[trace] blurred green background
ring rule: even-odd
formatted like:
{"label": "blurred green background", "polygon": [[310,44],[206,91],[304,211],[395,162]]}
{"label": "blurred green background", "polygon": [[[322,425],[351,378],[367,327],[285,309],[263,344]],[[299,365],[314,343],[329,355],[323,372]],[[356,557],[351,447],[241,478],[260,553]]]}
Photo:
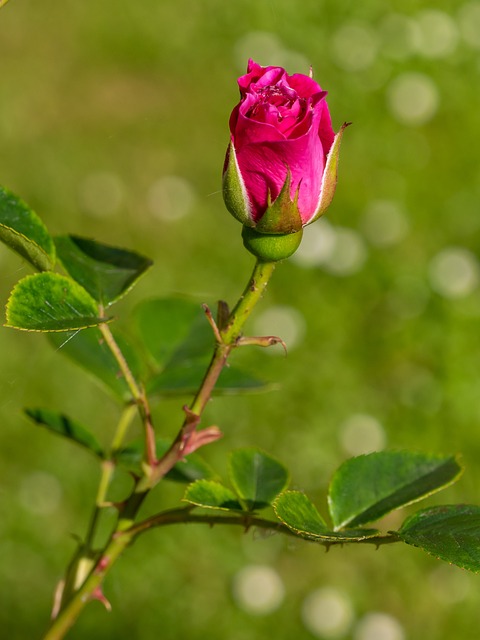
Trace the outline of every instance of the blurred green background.
{"label": "blurred green background", "polygon": [[[236,446],[259,445],[292,468],[294,488],[305,490],[325,512],[325,492],[332,470],[349,456],[385,447],[462,453],[467,472],[459,484],[429,502],[479,502],[480,471],[479,204],[480,1],[363,0],[231,0],[54,1],[12,0],[0,13],[0,183],[15,191],[37,211],[53,233],[74,232],[139,251],[155,259],[155,267],[116,309],[125,324],[137,300],[182,291],[199,301],[236,300],[251,270],[252,258],[242,249],[239,224],[224,211],[219,180],[228,136],[228,115],[238,99],[236,77],[244,71],[248,57],[303,73],[313,64],[316,79],[329,91],[328,101],[336,130],[344,120],[353,121],[344,138],[338,191],[327,218],[308,228],[297,256],[280,266],[249,330],[283,335],[290,353],[251,350],[238,356],[243,365],[279,384],[279,389],[263,395],[217,399],[208,406],[205,423],[221,425],[226,437],[204,455],[223,474],[226,452]],[[479,578],[406,547],[324,549],[314,545],[218,528],[179,527],[152,532],[136,542],[108,578],[105,589],[115,612],[109,616],[97,602],[88,607],[70,638],[260,640],[270,635],[279,639],[441,640],[478,638]],[[1,329],[0,334],[0,629],[9,640],[39,637],[47,622],[53,589],[85,528],[98,477],[97,465],[84,452],[31,426],[21,414],[25,405],[60,409],[95,429],[107,443],[119,414],[116,405],[74,366],[53,351],[43,337]],[[17,256],[0,247],[0,297],[5,302],[13,284],[30,270]],[[185,397],[155,407],[156,421],[166,435],[176,433]],[[149,507],[175,505],[182,489],[171,485],[157,491]],[[405,513],[383,522],[385,528],[398,526]]]}

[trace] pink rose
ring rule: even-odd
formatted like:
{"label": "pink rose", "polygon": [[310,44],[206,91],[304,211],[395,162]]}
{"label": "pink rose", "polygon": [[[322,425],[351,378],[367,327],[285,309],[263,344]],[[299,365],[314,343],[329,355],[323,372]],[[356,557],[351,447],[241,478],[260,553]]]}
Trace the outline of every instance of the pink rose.
{"label": "pink rose", "polygon": [[250,59],[246,74],[238,79],[241,97],[230,118],[231,143],[228,149],[224,167],[224,197],[228,210],[246,226],[264,234],[283,234],[294,233],[320,216],[331,202],[335,188],[339,146],[344,126],[335,137],[325,97],[326,93],[311,77],[301,74],[288,75],[282,67],[262,67]]}

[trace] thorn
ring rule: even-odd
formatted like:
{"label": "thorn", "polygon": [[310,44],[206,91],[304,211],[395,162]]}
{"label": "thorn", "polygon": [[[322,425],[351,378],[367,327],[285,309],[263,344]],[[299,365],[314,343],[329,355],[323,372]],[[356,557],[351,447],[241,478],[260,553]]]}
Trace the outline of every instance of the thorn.
{"label": "thorn", "polygon": [[51,619],[54,620],[56,619],[60,610],[62,598],[65,586],[65,580],[61,579],[58,583],[55,589],[54,594],[54,600],[51,615]]}
{"label": "thorn", "polygon": [[112,607],[110,602],[108,600],[103,593],[101,586],[99,586],[92,592],[91,596],[91,600],[97,600],[103,604],[105,608],[108,612],[112,612]]}
{"label": "thorn", "polygon": [[273,346],[280,343],[284,350],[287,356],[287,348],[286,344],[280,337],[274,336],[260,336],[246,337],[242,336],[237,339],[235,346],[244,346],[251,345],[263,347],[268,347]]}
{"label": "thorn", "polygon": [[183,458],[184,457],[192,453],[201,447],[202,447],[214,442],[223,437],[223,434],[217,426],[212,426],[199,431],[195,431],[190,434],[183,436],[180,448],[180,452]]}
{"label": "thorn", "polygon": [[230,310],[228,305],[224,300],[219,300],[217,304],[217,325],[220,331],[224,330],[228,324],[228,320],[230,316]]}
{"label": "thorn", "polygon": [[217,343],[222,343],[222,338],[218,327],[213,316],[209,307],[205,304],[203,304],[202,307],[205,313],[207,319],[212,329]]}

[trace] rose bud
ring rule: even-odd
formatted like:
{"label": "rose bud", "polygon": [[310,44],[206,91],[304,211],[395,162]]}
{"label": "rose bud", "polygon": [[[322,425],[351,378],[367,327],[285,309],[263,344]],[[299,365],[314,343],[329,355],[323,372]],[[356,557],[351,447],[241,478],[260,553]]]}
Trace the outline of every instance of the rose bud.
{"label": "rose bud", "polygon": [[337,181],[337,170],[340,142],[346,123],[335,136],[325,97],[326,93],[311,77],[301,74],[288,75],[282,67],[262,67],[250,59],[246,74],[238,79],[241,98],[230,117],[231,142],[227,150],[223,175],[223,195],[227,208],[244,226],[243,235],[245,246],[263,260],[280,260],[292,254],[299,246],[304,226],[311,223],[323,214],[332,201]]}

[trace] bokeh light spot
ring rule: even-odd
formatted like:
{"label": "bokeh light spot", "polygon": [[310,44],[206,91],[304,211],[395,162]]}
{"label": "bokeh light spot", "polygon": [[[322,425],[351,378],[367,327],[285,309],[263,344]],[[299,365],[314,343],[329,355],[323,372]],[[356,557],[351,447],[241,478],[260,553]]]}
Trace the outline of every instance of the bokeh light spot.
{"label": "bokeh light spot", "polygon": [[439,93],[436,85],[430,77],[422,73],[408,72],[400,75],[390,84],[387,94],[387,100],[390,108],[395,118],[401,123],[414,126],[423,124],[429,121],[435,114],[439,105]]}
{"label": "bokeh light spot", "polygon": [[468,2],[461,7],[458,13],[458,19],[461,35],[467,44],[476,49],[480,49],[480,2]]}
{"label": "bokeh light spot", "polygon": [[364,214],[362,222],[362,230],[369,241],[373,244],[380,247],[387,247],[397,243],[403,239],[407,233],[408,229],[408,221],[406,215],[402,206],[397,202],[389,200],[375,200],[370,202]]}
{"label": "bokeh light spot", "polygon": [[35,515],[49,515],[55,512],[60,505],[62,497],[62,489],[58,480],[52,475],[42,472],[35,472],[27,475],[21,483],[19,490],[19,498],[22,505],[26,510]]}
{"label": "bokeh light spot", "polygon": [[[270,307],[258,316],[255,322],[255,331],[256,335],[275,335],[280,337],[286,343],[288,351],[300,344],[305,334],[306,329],[306,325],[304,317],[296,308],[282,305]],[[267,353],[279,355],[283,355],[284,351],[280,345],[266,349]]]}
{"label": "bokeh light spot", "polygon": [[369,25],[360,23],[348,23],[340,27],[334,34],[332,40],[332,53],[337,64],[342,68],[348,71],[354,72],[364,70],[371,66],[375,59],[378,46],[378,40],[376,34]]}
{"label": "bokeh light spot", "polygon": [[353,414],[343,422],[340,428],[339,435],[340,442],[345,452],[350,455],[355,456],[382,450],[386,444],[386,437],[385,432],[382,426],[376,418],[367,414]]}
{"label": "bokeh light spot", "polygon": [[353,640],[404,640],[405,636],[403,628],[396,618],[388,614],[376,612],[372,612],[364,616],[357,625],[353,635]]}
{"label": "bokeh light spot", "polygon": [[251,614],[258,615],[264,615],[275,611],[281,604],[284,598],[285,592],[283,583],[279,575],[273,568],[263,565],[249,565],[240,570],[234,577],[232,588],[233,597],[238,607]]}
{"label": "bokeh light spot", "polygon": [[313,225],[309,225],[304,229],[304,233],[300,247],[291,258],[298,265],[304,267],[311,267],[323,264],[328,260],[334,251],[336,239],[336,235],[334,227],[323,219]]}
{"label": "bokeh light spot", "polygon": [[149,210],[153,216],[164,221],[175,221],[184,217],[190,213],[196,201],[196,195],[193,186],[185,179],[179,176],[171,175],[160,178],[150,187],[147,197],[147,202]]}
{"label": "bokeh light spot", "polygon": [[445,297],[454,299],[464,297],[470,294],[477,288],[479,281],[479,267],[477,259],[474,254],[465,248],[457,247],[451,247],[443,250],[432,259],[429,266],[429,273],[431,286],[436,292]]}
{"label": "bokeh light spot", "polygon": [[325,269],[334,275],[341,276],[349,276],[361,270],[367,258],[367,249],[364,241],[358,232],[351,229],[340,227],[336,227],[335,240],[335,244],[331,253],[325,263]]}
{"label": "bokeh light spot", "polygon": [[354,612],[349,598],[342,592],[334,588],[326,587],[314,591],[309,594],[304,601],[302,608],[302,621],[306,628],[315,636],[329,640],[333,640],[337,638],[342,638],[349,630],[354,619]]}
{"label": "bokeh light spot", "polygon": [[431,9],[422,11],[418,15],[417,22],[419,26],[420,38],[417,47],[418,52],[422,55],[429,58],[439,58],[446,57],[453,53],[457,45],[459,37],[457,26],[452,18],[446,13],[442,11]]}
{"label": "bokeh light spot", "polygon": [[109,172],[95,172],[86,176],[80,184],[78,194],[81,207],[90,215],[95,217],[102,218],[109,217],[115,215],[123,203],[124,199],[124,187],[122,181],[116,174]]}

